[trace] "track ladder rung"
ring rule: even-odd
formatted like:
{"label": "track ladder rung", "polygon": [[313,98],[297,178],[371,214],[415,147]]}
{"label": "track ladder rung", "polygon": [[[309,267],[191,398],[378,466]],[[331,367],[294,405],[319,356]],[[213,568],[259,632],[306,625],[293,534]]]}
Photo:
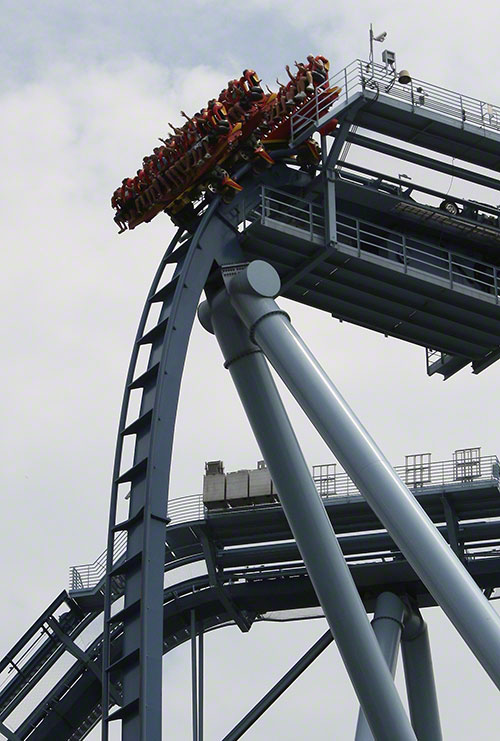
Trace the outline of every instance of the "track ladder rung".
{"label": "track ladder rung", "polygon": [[159,361],[149,368],[143,373],[134,380],[128,387],[130,390],[134,389],[145,388],[148,386],[152,385],[155,381],[158,374],[159,366]]}
{"label": "track ladder rung", "polygon": [[139,345],[150,344],[164,335],[166,331],[168,323],[168,317],[166,317],[144,335],[138,342]]}
{"label": "track ladder rung", "polygon": [[154,410],[150,409],[124,428],[121,432],[122,437],[127,435],[136,434],[145,428],[151,426],[151,423],[153,411]]}
{"label": "track ladder rung", "polygon": [[147,466],[147,457],[133,465],[130,469],[129,469],[122,474],[116,479],[116,483],[119,484],[128,482],[132,482],[141,477],[145,473]]}
{"label": "track ladder rung", "polygon": [[150,299],[150,303],[166,302],[169,298],[173,297],[179,278],[179,274],[173,278],[164,286],[155,293]]}

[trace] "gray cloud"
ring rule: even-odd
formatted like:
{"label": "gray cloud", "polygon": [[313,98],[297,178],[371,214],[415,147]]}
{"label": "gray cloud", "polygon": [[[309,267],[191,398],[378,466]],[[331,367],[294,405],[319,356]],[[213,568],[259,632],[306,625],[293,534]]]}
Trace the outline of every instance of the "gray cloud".
{"label": "gray cloud", "polygon": [[[334,68],[366,52],[367,7],[319,2],[305,13],[303,3],[257,0],[250,9],[223,4],[203,2],[183,6],[149,3],[125,11],[122,3],[92,3],[68,10],[66,2],[32,3],[29,12],[7,3],[4,66],[11,78],[0,100],[1,149],[6,175],[2,181],[4,264],[1,298],[4,319],[2,380],[5,429],[2,466],[2,593],[10,611],[2,617],[2,647],[6,650],[67,582],[67,566],[92,560],[104,547],[113,451],[123,383],[136,325],[153,272],[173,230],[166,216],[119,238],[115,233],[108,201],[112,187],[137,164],[181,108],[194,109],[248,63],[270,82],[285,63],[316,49],[335,59]],[[425,376],[423,350],[334,320],[325,315],[283,302],[320,360],[393,462],[401,463],[405,454],[431,450],[435,459],[448,458],[454,448],[481,444],[485,453],[499,453],[497,393],[500,368],[494,366],[476,378],[464,371],[445,384]],[[369,5],[373,21],[390,32],[387,43],[417,76],[488,99],[500,100],[499,84],[493,72],[496,41],[492,3],[476,3],[474,32],[467,18],[471,7],[463,3],[434,5],[426,0],[397,13],[387,1]],[[180,402],[171,485],[174,497],[200,491],[204,460],[222,457],[230,470],[253,465],[260,456],[212,338],[195,325]],[[246,637],[231,629],[207,636],[207,737],[220,736],[325,628],[318,622],[289,626],[258,626]],[[311,735],[351,738],[357,706],[334,646],[247,738],[274,738],[285,730],[290,739]],[[491,684],[443,616],[428,610],[446,738],[491,738],[489,730],[500,719]],[[166,660],[166,722],[175,738],[187,737],[189,668],[186,649],[179,649]],[[309,463],[328,462],[332,457],[288,394],[283,392]],[[459,683],[457,665],[468,681]]]}

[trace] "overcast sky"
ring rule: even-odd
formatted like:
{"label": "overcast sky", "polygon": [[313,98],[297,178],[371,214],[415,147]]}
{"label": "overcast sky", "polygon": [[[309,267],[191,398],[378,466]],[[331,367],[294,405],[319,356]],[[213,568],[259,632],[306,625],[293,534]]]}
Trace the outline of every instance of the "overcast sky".
{"label": "overcast sky", "polygon": [[[67,584],[68,566],[92,561],[104,549],[114,447],[125,374],[139,317],[154,271],[174,230],[166,216],[118,237],[109,204],[110,193],[167,130],[167,121],[179,122],[179,110],[194,111],[245,67],[252,67],[271,85],[286,65],[313,52],[328,55],[333,70],[367,54],[369,23],[389,33],[385,46],[396,51],[399,63],[416,77],[495,103],[500,103],[498,68],[498,4],[496,0],[390,3],[260,0],[245,4],[207,0],[174,3],[148,0],[139,3],[0,0],[2,22],[0,105],[3,228],[2,311],[3,460],[1,467],[2,493],[1,656]],[[500,454],[498,427],[500,363],[474,377],[467,368],[446,383],[426,376],[424,351],[287,302],[282,302],[322,363],[394,465],[403,463],[407,453],[431,452],[435,461],[449,458],[456,447],[481,446],[484,454]],[[205,460],[223,458],[227,470],[252,467],[260,456],[212,337],[195,325],[182,389],[171,482],[172,497],[200,492]],[[206,740],[219,739],[326,628],[323,620],[283,626],[257,625],[245,637],[232,628],[207,636]],[[247,735],[247,739],[352,739],[358,705],[334,645]],[[445,618],[435,609],[428,611],[445,739],[495,739],[500,718],[497,691]],[[189,660],[186,648],[170,653],[165,662],[165,739],[183,739],[189,736]],[[309,464],[330,462],[333,458],[286,392],[285,397]],[[445,192],[451,181],[442,174],[429,182]],[[455,195],[473,198],[478,190],[460,186]],[[415,178],[417,169],[405,163],[404,172]]]}

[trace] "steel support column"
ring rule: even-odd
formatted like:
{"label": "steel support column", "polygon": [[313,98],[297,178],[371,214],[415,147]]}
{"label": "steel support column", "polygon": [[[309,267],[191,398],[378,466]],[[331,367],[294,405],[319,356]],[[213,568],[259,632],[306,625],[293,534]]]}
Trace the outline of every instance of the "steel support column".
{"label": "steel support column", "polygon": [[198,638],[198,741],[203,741],[204,729],[204,637],[203,626],[201,626]]}
{"label": "steel support column", "polygon": [[441,497],[445,517],[448,541],[451,547],[459,559],[463,562],[464,560],[464,551],[463,546],[460,541],[459,527],[459,523],[455,508],[448,495],[444,493]]}
{"label": "steel support column", "polygon": [[327,145],[327,136],[321,135],[322,167],[322,176],[324,180],[325,206],[325,239],[327,246],[336,243],[337,237],[336,199],[335,174],[335,169],[351,128],[352,123],[361,104],[361,99],[350,111],[348,116],[345,117],[336,133],[335,138],[329,152]]}
{"label": "steel support column", "polygon": [[417,574],[446,613],[496,685],[500,688],[500,618],[409,490],[398,477],[383,454],[292,326],[289,319],[271,297],[278,295],[280,288],[279,276],[271,266],[262,261],[256,261],[247,266],[227,267],[222,271],[233,305],[249,331],[249,335],[262,350],[311,420],[336,457],[353,480]]}
{"label": "steel support column", "polygon": [[412,725],[419,741],[442,741],[442,735],[439,711],[427,625],[419,613],[413,613],[405,626],[401,643],[406,685]]}
{"label": "steel support column", "polygon": [[198,705],[197,701],[198,697],[198,676],[197,665],[196,642],[196,617],[195,610],[191,610],[190,620],[191,640],[191,657],[192,679],[192,731],[193,741],[198,741]]}
{"label": "steel support column", "polygon": [[326,648],[333,640],[330,629],[318,639],[318,640],[266,694],[223,739],[222,741],[238,741],[241,737],[264,713],[313,662]]}
{"label": "steel support column", "polygon": [[[383,592],[377,599],[372,626],[383,655],[394,678],[396,669],[404,616],[407,609],[398,596],[389,592]],[[362,709],[360,709],[355,737],[355,741],[373,741],[373,737]]]}
{"label": "steel support column", "polygon": [[214,331],[261,451],[280,496],[280,501],[341,654],[361,704],[376,737],[381,741],[415,741],[415,736],[366,615],[365,610],[355,586],[322,501],[316,488],[263,355],[248,337],[248,333],[233,309],[226,294],[222,291],[211,303],[211,312],[206,302],[200,308],[199,315],[203,325],[210,331]]}

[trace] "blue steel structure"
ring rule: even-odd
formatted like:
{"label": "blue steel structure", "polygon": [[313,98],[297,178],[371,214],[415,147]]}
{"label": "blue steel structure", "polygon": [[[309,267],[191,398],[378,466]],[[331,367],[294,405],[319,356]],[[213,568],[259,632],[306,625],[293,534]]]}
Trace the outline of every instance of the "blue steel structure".
{"label": "blue steel structure", "polygon": [[[103,740],[113,722],[120,723],[123,741],[161,739],[162,655],[188,639],[193,645],[193,725],[195,741],[203,738],[202,676],[203,636],[206,631],[234,623],[244,632],[270,612],[322,606],[328,616],[318,579],[322,577],[290,518],[291,484],[279,487],[282,504],[207,512],[197,496],[168,503],[168,481],[178,396],[190,333],[203,290],[213,311],[221,297],[247,322],[233,283],[253,260],[266,261],[278,274],[277,290],[260,296],[266,301],[279,294],[348,321],[427,347],[427,372],[447,377],[470,364],[476,374],[500,358],[500,223],[495,208],[457,200],[457,213],[429,205],[440,193],[344,160],[350,144],[500,191],[500,108],[414,79],[404,85],[387,67],[357,60],[330,79],[342,91],[333,108],[323,110],[320,95],[307,115],[293,115],[291,149],[276,154],[277,164],[262,175],[245,166],[237,177],[246,186],[229,205],[216,198],[199,206],[195,222],[180,228],[164,256],[147,297],[133,349],[119,425],[106,559],[73,570],[70,594],[63,592],[0,663],[6,681],[0,688],[0,733],[10,739],[83,739],[103,718]],[[404,657],[412,723],[400,738],[438,738],[437,707],[431,691],[424,698],[418,677],[432,678],[420,608],[439,603],[453,616],[456,610],[435,587],[377,503],[377,486],[356,473],[356,462],[348,461],[352,492],[325,492],[325,525],[347,560],[346,583],[352,576],[365,610],[387,621],[387,604],[401,613],[396,634],[375,630],[382,655],[391,672],[400,639]],[[488,599],[500,585],[500,512],[498,460],[481,458],[478,470],[459,477],[451,464],[428,481],[413,482],[414,499],[447,540],[456,556],[452,567],[465,584],[469,573]],[[234,740],[242,734],[332,639],[328,633],[225,738]],[[58,660],[70,654],[75,662],[28,715],[12,724],[19,705]],[[331,137],[321,136],[322,163],[299,170],[291,157],[295,147],[335,117],[340,124]],[[253,368],[260,350],[279,365],[266,343],[267,321],[250,325],[252,346],[246,348],[244,363]],[[196,561],[206,561],[207,574],[164,589],[164,573]],[[74,640],[103,616],[104,632],[83,650]],[[377,725],[372,708],[364,701],[363,709],[377,738],[392,738]],[[489,175],[443,162],[442,154],[491,171]],[[372,737],[363,715],[359,717],[357,740]],[[484,610],[478,591],[464,609],[472,621],[473,604]],[[134,437],[134,460],[126,462],[124,440]],[[150,347],[147,368],[138,369],[142,347]],[[273,323],[277,347],[282,336],[276,308]],[[132,398],[140,394],[140,412],[131,420]],[[338,626],[329,621],[347,665]],[[243,356],[227,358],[232,374]],[[276,450],[264,454],[272,471]],[[254,287],[239,287],[246,302]],[[128,515],[120,521],[118,513],[128,501]],[[396,480],[386,467],[384,485]],[[156,306],[160,307],[157,321],[148,329]],[[492,657],[491,677],[500,680]],[[463,625],[463,635],[470,638],[470,625]],[[428,150],[425,157],[410,145]],[[483,646],[475,649],[485,662]]]}

